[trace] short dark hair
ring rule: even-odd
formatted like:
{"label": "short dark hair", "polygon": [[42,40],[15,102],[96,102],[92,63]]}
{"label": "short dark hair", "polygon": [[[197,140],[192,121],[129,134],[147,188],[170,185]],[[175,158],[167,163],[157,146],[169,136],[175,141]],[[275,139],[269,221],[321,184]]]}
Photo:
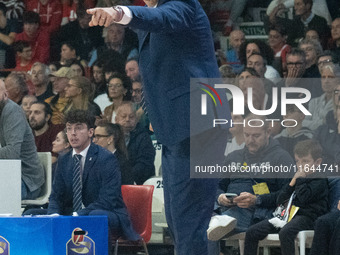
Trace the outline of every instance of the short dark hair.
{"label": "short dark hair", "polygon": [[6,16],[7,8],[5,4],[1,2],[0,3],[0,11],[2,11],[4,16]]}
{"label": "short dark hair", "polygon": [[24,40],[20,40],[18,41],[17,41],[12,44],[12,48],[13,48],[15,52],[20,52],[22,53],[25,47],[26,48],[31,47],[29,42]]}
{"label": "short dark hair", "polygon": [[52,116],[52,110],[49,104],[45,102],[41,101],[36,101],[32,103],[32,105],[37,104],[43,105],[44,106],[44,110],[45,116],[49,115]]}
{"label": "short dark hair", "polygon": [[64,118],[64,123],[76,124],[77,123],[85,123],[89,129],[95,127],[95,116],[90,112],[85,110],[81,110],[77,109],[78,110],[72,110],[67,113]]}
{"label": "short dark hair", "polygon": [[23,23],[26,24],[40,24],[40,17],[38,13],[31,11],[26,11],[23,15]]}
{"label": "short dark hair", "polygon": [[287,52],[286,58],[287,60],[288,56],[298,56],[302,57],[305,62],[306,60],[306,55],[304,51],[300,49],[296,48],[293,48],[288,54]]}
{"label": "short dark hair", "polygon": [[322,148],[319,142],[314,139],[306,139],[308,140],[304,140],[297,143],[294,148],[294,154],[298,156],[299,157],[304,157],[309,155],[310,154],[314,160],[316,160],[320,158],[322,158]]}

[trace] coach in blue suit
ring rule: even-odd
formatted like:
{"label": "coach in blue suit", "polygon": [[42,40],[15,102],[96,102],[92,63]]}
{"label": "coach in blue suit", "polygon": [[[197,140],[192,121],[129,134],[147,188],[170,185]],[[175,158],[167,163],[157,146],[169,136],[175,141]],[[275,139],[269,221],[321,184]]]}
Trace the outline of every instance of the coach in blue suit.
{"label": "coach in blue suit", "polygon": [[[95,118],[82,110],[76,110],[65,115],[66,126],[68,139],[73,149],[69,152],[58,159],[56,174],[53,185],[48,208],[48,214],[73,215],[107,215],[110,229],[116,235],[122,234],[127,238],[134,240],[138,240],[138,236],[132,228],[126,208],[122,198],[121,189],[121,177],[118,162],[114,154],[91,142]],[[74,154],[78,154],[82,155],[81,165],[82,201],[82,208],[76,211],[73,208],[73,178]]]}
{"label": "coach in blue suit", "polygon": [[[219,74],[214,51],[209,22],[202,8],[197,0],[145,0],[146,5],[150,8],[133,6],[116,6],[112,8],[98,8],[87,10],[92,15],[91,26],[100,25],[108,26],[113,22],[127,25],[138,31],[140,59],[139,63],[144,89],[146,109],[158,141],[163,144],[162,166],[165,202],[166,218],[175,244],[176,254],[192,255],[207,254],[207,242],[206,231],[211,216],[216,184],[216,180],[202,179],[190,179],[190,113],[190,78],[218,78]],[[206,122],[200,125],[200,130],[195,129],[195,134],[212,127],[211,121],[208,127]]]}

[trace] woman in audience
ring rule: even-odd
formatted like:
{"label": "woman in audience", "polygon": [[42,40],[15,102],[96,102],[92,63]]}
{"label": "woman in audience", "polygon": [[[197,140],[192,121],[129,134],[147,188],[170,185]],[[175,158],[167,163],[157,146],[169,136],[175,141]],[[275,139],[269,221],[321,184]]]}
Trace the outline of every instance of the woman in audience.
{"label": "woman in audience", "polygon": [[306,116],[302,124],[312,130],[316,129],[323,124],[325,124],[326,114],[333,109],[333,102],[332,100],[335,86],[340,83],[340,67],[331,63],[327,63],[321,67],[321,81],[322,89],[324,93],[319,97],[311,99],[308,106],[308,109],[312,115]]}
{"label": "woman in audience", "polygon": [[115,154],[119,162],[120,167],[121,171],[122,185],[133,184],[132,167],[128,159],[128,155],[123,132],[121,128],[118,124],[107,123],[102,121],[98,125],[95,130],[93,142],[99,145]]}
{"label": "woman in audience", "polygon": [[85,76],[85,69],[83,65],[80,61],[73,61],[71,65],[70,66],[72,74],[72,77],[80,77]]}
{"label": "woman in audience", "polygon": [[75,77],[70,79],[68,83],[65,88],[65,97],[70,99],[68,104],[65,108],[63,112],[64,114],[72,110],[80,109],[89,111],[92,114],[97,117],[101,117],[101,112],[99,106],[92,101],[93,89],[90,80],[85,77]]}
{"label": "woman in audience", "polygon": [[131,81],[126,75],[118,73],[114,73],[108,80],[107,86],[108,88],[108,95],[110,99],[113,103],[109,106],[106,107],[104,111],[104,118],[108,120],[109,122],[114,123],[115,123],[115,118],[116,114],[115,110],[120,106],[123,101],[127,101],[131,100]]}
{"label": "woman in audience", "polygon": [[[53,141],[52,146],[53,144],[52,151],[53,153],[59,155],[57,156],[62,155],[68,152],[71,148],[70,144],[68,140],[67,135],[65,131],[60,131],[57,135],[55,140]],[[53,163],[52,161],[52,176],[54,176],[54,171],[57,163],[56,159],[58,158],[54,157],[51,159],[55,159]]]}
{"label": "woman in audience", "polygon": [[274,53],[270,46],[266,43],[260,40],[256,39],[253,40],[250,40],[245,42],[241,44],[239,51],[239,58],[242,64],[247,65],[247,58],[254,53],[258,53],[262,55],[267,63],[266,66],[265,78],[270,79],[280,78],[280,75],[276,69],[275,69],[271,66],[273,62],[274,58]]}
{"label": "woman in audience", "polygon": [[77,59],[76,49],[73,44],[72,42],[65,42],[63,43],[62,43],[60,55],[61,56],[60,59],[59,63],[60,65],[58,69],[63,66],[70,66],[73,61]]}
{"label": "woman in audience", "polygon": [[95,88],[95,92],[94,97],[95,99],[97,96],[107,92],[107,88],[103,71],[104,61],[96,61],[91,68],[92,69],[91,76],[91,81]]}
{"label": "woman in audience", "polygon": [[299,44],[299,48],[305,52],[306,56],[306,68],[305,73],[306,77],[315,78],[319,78],[320,74],[318,69],[317,64],[318,57],[322,54],[323,50],[321,45],[319,41],[314,40],[304,39]]}
{"label": "woman in audience", "polygon": [[277,27],[272,27],[269,32],[269,39],[268,41],[269,45],[274,52],[275,56],[273,67],[277,69],[281,74],[282,75],[286,70],[286,54],[291,51],[291,46],[286,43],[287,37],[287,32],[285,28],[283,27],[275,26]]}

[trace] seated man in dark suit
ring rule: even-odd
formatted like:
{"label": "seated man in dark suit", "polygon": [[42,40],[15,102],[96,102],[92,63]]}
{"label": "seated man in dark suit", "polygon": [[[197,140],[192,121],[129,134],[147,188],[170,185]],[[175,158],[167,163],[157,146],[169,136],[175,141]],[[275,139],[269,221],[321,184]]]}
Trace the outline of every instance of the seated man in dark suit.
{"label": "seated man in dark suit", "polygon": [[115,119],[117,124],[121,125],[123,131],[125,136],[125,141],[127,148],[128,154],[128,158],[131,163],[132,167],[133,179],[135,183],[141,185],[148,179],[155,174],[155,165],[154,167],[155,152],[150,136],[141,125],[141,124],[137,122],[137,117],[135,108],[132,102],[125,102],[117,108],[117,114]]}
{"label": "seated man in dark suit", "polygon": [[109,226],[111,233],[118,234],[122,234],[127,238],[131,240],[137,240],[138,236],[132,228],[125,205],[122,198],[121,189],[121,179],[118,161],[112,153],[92,142],[95,118],[83,110],[70,111],[65,117],[65,121],[68,139],[73,149],[58,159],[58,164],[50,198],[50,202],[48,208],[48,214],[56,214],[80,216],[89,215],[107,215]]}

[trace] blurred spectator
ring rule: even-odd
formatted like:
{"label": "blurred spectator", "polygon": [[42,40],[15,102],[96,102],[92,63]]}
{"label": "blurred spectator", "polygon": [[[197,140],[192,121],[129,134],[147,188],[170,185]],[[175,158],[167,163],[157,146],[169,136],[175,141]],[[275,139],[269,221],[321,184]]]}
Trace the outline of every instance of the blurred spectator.
{"label": "blurred spectator", "polygon": [[108,91],[108,95],[112,103],[111,105],[106,107],[103,113],[104,117],[108,122],[115,123],[116,111],[118,108],[123,102],[123,101],[127,101],[131,100],[131,83],[130,79],[126,76],[122,74],[118,73],[114,73],[108,80],[108,85],[107,83]]}
{"label": "blurred spectator", "polygon": [[121,181],[122,185],[128,185],[134,184],[134,181],[131,164],[128,158],[127,147],[126,149],[124,134],[121,128],[118,124],[107,123],[103,122],[104,123],[99,123],[95,129],[94,134],[94,143],[105,148],[114,154],[117,158],[120,166],[121,176]]}
{"label": "blurred spectator", "polygon": [[64,122],[64,116],[63,112],[65,108],[68,103],[69,99],[65,97],[65,89],[72,75],[71,71],[69,67],[62,67],[57,71],[50,74],[50,79],[52,83],[53,87],[53,91],[57,94],[46,99],[45,102],[49,104],[52,110],[51,123],[54,124],[63,124]]}
{"label": "blurred spectator", "polygon": [[116,23],[112,23],[111,25],[103,30],[103,34],[105,45],[98,48],[94,51],[90,61],[89,62],[89,67],[98,59],[109,56],[111,51],[115,51],[121,54],[125,61],[134,58],[138,58],[138,40],[137,35],[133,31],[128,28]]}
{"label": "blurred spectator", "polygon": [[333,99],[332,101],[334,90],[336,85],[340,83],[340,67],[335,65],[331,63],[327,63],[321,67],[321,81],[322,89],[324,93],[319,97],[311,99],[308,106],[308,110],[313,115],[307,116],[303,122],[303,126],[307,127],[313,130],[317,129],[321,125],[325,124],[326,118],[327,113],[333,109]]}
{"label": "blurred spectator", "polygon": [[[109,77],[115,73],[119,73],[123,74],[124,72],[124,64],[125,62],[121,55],[117,52],[112,52],[113,55],[108,59],[106,61],[106,58],[100,60],[100,61],[104,61],[103,69],[105,81],[106,85],[107,85]],[[106,92],[94,98],[94,102],[99,105],[102,111],[104,111],[106,107],[112,104],[111,100]]]}
{"label": "blurred spectator", "polygon": [[80,77],[85,76],[85,71],[84,66],[79,62],[81,61],[73,61],[70,66],[71,71],[72,75],[72,77]]}
{"label": "blurred spectator", "polygon": [[317,31],[313,29],[308,29],[305,34],[305,39],[310,40],[315,40],[320,42],[321,44],[320,39],[319,35]]}
{"label": "blurred spectator", "polygon": [[134,81],[132,82],[131,97],[131,101],[135,103],[136,104],[141,104],[142,100],[142,95],[143,91],[142,84],[140,81]]}
{"label": "blurred spectator", "polygon": [[134,58],[130,58],[132,59],[127,60],[125,66],[125,72],[128,77],[133,81],[138,80],[140,80],[140,74],[139,70],[138,59]]}
{"label": "blurred spectator", "polygon": [[101,117],[101,111],[98,105],[93,102],[91,98],[90,98],[93,94],[92,86],[90,80],[85,77],[72,77],[69,81],[65,88],[65,97],[69,99],[69,103],[67,105],[64,109],[63,113],[65,114],[73,110],[83,110],[87,111],[91,114],[96,117]]}
{"label": "blurred spectator", "polygon": [[271,80],[275,83],[280,76],[279,72],[272,67],[271,64],[273,63],[274,57],[274,53],[270,46],[261,40],[256,39],[254,40],[250,40],[245,42],[241,44],[239,52],[239,57],[242,64],[246,65],[249,57],[252,53],[256,53],[261,54],[267,63],[266,64],[266,71],[264,77]]}
{"label": "blurred spectator", "polygon": [[136,112],[132,103],[130,102],[125,102],[118,107],[117,112],[116,119],[116,123],[121,126],[125,136],[125,142],[127,146],[128,154],[128,158],[132,165],[132,173],[133,179],[136,184],[141,185],[148,179],[155,174],[154,160],[155,158],[155,151],[150,137],[148,133],[142,128],[137,123]]}
{"label": "blurred spectator", "polygon": [[38,14],[31,11],[29,11],[24,13],[23,17],[23,21],[24,25],[22,33],[16,35],[15,40],[18,41],[20,40],[27,41],[30,43],[32,51],[32,62],[38,62],[47,63],[49,59],[50,47],[50,38],[48,33],[40,28],[40,18]]}
{"label": "blurred spectator", "polygon": [[291,51],[291,46],[286,43],[287,39],[287,32],[284,27],[281,27],[278,26],[270,28],[269,33],[269,38],[268,43],[274,52],[275,56],[274,62],[273,63],[273,67],[277,69],[281,75],[281,76],[287,71],[286,62],[286,57],[287,53]]}
{"label": "blurred spectator", "polygon": [[[230,125],[229,131],[231,135],[231,136],[228,140],[226,148],[224,155],[227,156],[231,153],[236,150],[239,150],[244,148],[245,142],[243,131],[243,125],[241,124],[232,124],[234,125]],[[233,123],[242,123],[244,119],[244,115],[234,115],[231,111],[231,115]]]}
{"label": "blurred spectator", "polygon": [[26,11],[33,11],[39,14],[40,18],[40,25],[42,30],[44,30],[50,34],[58,30],[59,30],[61,24],[62,18],[62,6],[60,2],[60,0],[27,0],[26,3]]}
{"label": "blurred spectator", "polygon": [[16,19],[10,19],[6,18],[7,9],[4,3],[1,2],[0,5],[0,69],[3,68],[12,68],[15,66],[14,57],[14,53],[11,48],[10,46],[14,41],[16,36],[19,31],[19,27],[18,23]]}
{"label": "blurred spectator", "polygon": [[333,54],[328,50],[325,51],[321,54],[319,55],[317,63],[320,74],[321,74],[321,70],[324,65],[335,63],[333,61]]}
{"label": "blurred spectator", "polygon": [[[293,18],[292,12],[294,10],[292,10],[294,6],[294,0],[272,0],[267,9],[267,13],[268,17],[271,14],[275,7],[279,9],[277,15],[281,17],[285,17],[289,11],[289,13],[288,17],[291,19]],[[330,24],[332,19],[330,14],[331,10],[328,6],[329,2],[334,1],[332,0],[313,0],[312,13],[313,13],[322,17],[327,20],[327,24]]]}
{"label": "blurred spectator", "polygon": [[222,65],[224,62],[228,63],[232,68],[234,73],[238,74],[243,70],[244,66],[240,61],[239,56],[239,51],[241,44],[245,42],[245,34],[240,30],[235,30],[230,33],[229,39],[230,49],[225,52],[225,61],[221,61]]}
{"label": "blurred spectator", "polygon": [[272,26],[278,24],[287,28],[288,36],[287,43],[293,46],[296,46],[299,40],[304,37],[305,33],[308,29],[312,29],[317,31],[320,37],[322,44],[326,44],[327,40],[329,36],[329,28],[326,19],[317,15],[312,12],[313,0],[294,0],[294,4],[295,16],[293,20],[286,18],[282,18],[277,15],[285,11],[285,7],[283,4],[279,4],[271,13],[269,17],[269,22]]}
{"label": "blurred spectator", "polygon": [[307,126],[303,128],[303,121],[305,118],[305,116],[296,105],[287,105],[286,110],[286,115],[283,116],[283,118],[287,127],[283,129],[281,133],[273,137],[278,140],[283,148],[294,158],[294,148],[297,143],[304,140],[313,138],[313,134],[311,130]]}
{"label": "blurred spectator", "polygon": [[247,2],[247,0],[238,0],[240,1],[232,0],[213,0],[211,1],[201,1],[208,16],[213,30],[216,31],[221,31],[226,37],[230,34],[233,28],[237,26],[237,19],[242,13]]}
{"label": "blurred spectator", "polygon": [[267,65],[266,61],[262,55],[258,53],[255,52],[250,55],[247,60],[247,67],[255,69],[257,73],[258,73],[264,84],[266,93],[271,97],[272,93],[272,88],[276,86],[275,85],[271,80],[265,78],[265,74],[267,69]]}
{"label": "blurred spectator", "polygon": [[103,70],[104,61],[96,61],[93,65],[91,75],[92,73],[92,78],[91,80],[95,88],[95,92],[94,97],[95,98],[99,95],[108,93],[107,92],[107,88]]}
{"label": "blurred spectator", "polygon": [[[50,123],[50,119],[52,114],[52,111],[48,103],[43,102],[34,102],[30,108],[29,123],[32,129],[34,134],[36,147],[38,152],[52,152],[52,144],[56,137],[59,132],[65,128],[65,124],[58,125],[54,125]],[[57,155],[53,154],[52,157],[55,161]]]}
{"label": "blurred spectator", "polygon": [[21,199],[35,199],[40,195],[41,187],[45,181],[43,168],[39,161],[32,131],[27,121],[24,113],[19,106],[8,98],[4,82],[0,79],[0,146],[0,159],[21,159]]}
{"label": "blurred spectator", "polygon": [[305,39],[299,43],[299,48],[305,52],[306,58],[306,68],[305,73],[308,77],[317,78],[321,78],[319,70],[317,66],[317,60],[323,51],[321,45],[318,41]]}
{"label": "blurred spectator", "polygon": [[30,111],[30,107],[33,103],[37,101],[37,98],[33,95],[25,95],[22,99],[21,107],[25,113],[27,120],[28,122]]}
{"label": "blurred spectator", "polygon": [[16,60],[17,58],[15,70],[18,71],[28,72],[31,69],[34,62],[32,60],[32,49],[30,45],[27,41],[17,41],[13,43],[13,48],[16,54]]}
{"label": "blurred spectator", "polygon": [[8,98],[10,99],[19,105],[23,104],[22,103],[23,97],[28,94],[28,88],[23,76],[16,73],[11,73],[11,74],[7,76],[4,82],[5,82],[6,89],[8,94]]}
{"label": "blurred spectator", "polygon": [[340,157],[340,85],[337,85],[333,91],[333,110],[329,112],[326,116],[326,123],[318,128],[315,134],[315,138],[319,141],[323,148],[324,153],[323,156],[323,163],[329,166],[333,164],[338,164],[340,160],[339,155]]}
{"label": "blurred spectator", "polygon": [[66,132],[63,130],[57,134],[57,135],[55,139],[52,143],[52,152],[57,156],[53,158],[52,159],[52,182],[54,179],[56,166],[57,164],[57,157],[61,156],[67,153],[71,148],[70,144],[68,140]]}
{"label": "blurred spectator", "polygon": [[337,18],[332,22],[331,31],[331,32],[333,43],[331,50],[334,55],[334,62],[339,63],[340,61],[340,17],[338,18]]}
{"label": "blurred spectator", "polygon": [[63,0],[61,1],[62,5],[62,17],[61,26],[62,26],[77,19],[76,11],[78,6],[79,1],[77,0]]}
{"label": "blurred spectator", "polygon": [[60,58],[59,64],[61,64],[56,68],[58,69],[61,67],[65,66],[69,67],[72,62],[76,59],[77,59],[77,54],[76,49],[72,42],[64,42],[61,47]]}
{"label": "blurred spectator", "polygon": [[[279,83],[279,86],[284,87],[301,87],[309,90],[311,94],[311,98],[320,97],[323,93],[321,87],[321,83],[320,79],[309,76],[310,74],[306,73],[306,67],[307,65],[306,60],[306,56],[305,52],[299,49],[292,49],[292,51],[287,54],[287,75],[285,80]],[[301,95],[297,95],[298,97]]]}
{"label": "blurred spectator", "polygon": [[9,19],[17,19],[21,21],[22,20],[22,16],[25,10],[25,5],[24,1],[20,0],[2,0],[2,4],[3,2],[6,6],[8,10],[6,16]]}
{"label": "blurred spectator", "polygon": [[234,84],[236,76],[236,75],[233,71],[232,67],[228,64],[224,64],[219,67],[219,71],[224,82],[225,82],[229,83]]}
{"label": "blurred spectator", "polygon": [[34,86],[35,90],[35,97],[36,95],[38,101],[43,101],[48,98],[54,95],[53,93],[52,86],[49,82],[49,77],[50,71],[47,65],[37,62],[33,64],[31,71],[31,80]]}
{"label": "blurred spectator", "polygon": [[76,50],[78,56],[85,61],[89,61],[92,50],[102,45],[103,41],[101,36],[102,32],[102,28],[98,26],[94,27],[89,27],[89,23],[91,19],[91,15],[87,14],[85,9],[81,8],[77,8],[77,19],[61,27],[61,28],[51,39],[51,61],[58,61],[60,58],[60,51],[62,43],[68,41],[72,41]]}

